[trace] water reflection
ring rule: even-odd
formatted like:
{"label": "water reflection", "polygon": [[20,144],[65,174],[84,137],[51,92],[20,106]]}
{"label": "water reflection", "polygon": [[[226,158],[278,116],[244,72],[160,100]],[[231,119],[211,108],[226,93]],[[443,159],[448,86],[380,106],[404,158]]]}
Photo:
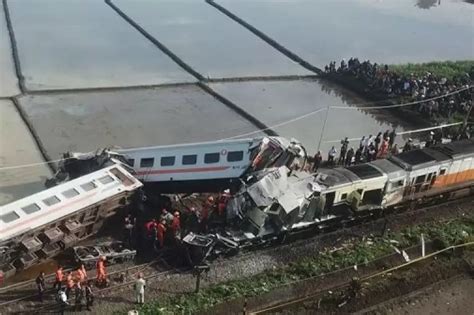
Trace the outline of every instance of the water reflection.
{"label": "water reflection", "polygon": [[20,101],[42,141],[49,155],[54,159],[59,158],[64,151],[92,151],[102,147],[118,146],[123,147],[136,147],[217,140],[243,133],[257,130],[252,124],[196,86],[186,87],[172,87],[152,89],[138,89],[110,92],[72,93],[21,97]]}
{"label": "water reflection", "polygon": [[441,0],[417,0],[416,2],[416,6],[422,9],[429,9],[432,7],[441,5]]}
{"label": "water reflection", "polygon": [[[277,125],[330,106],[351,106],[365,102],[361,98],[330,83],[321,81],[309,80],[301,80],[299,81],[247,82],[237,83],[213,84],[212,86],[215,90],[270,126]],[[355,109],[348,110],[340,109],[330,109],[325,130],[322,136],[323,142],[321,148],[326,152],[332,145],[329,141],[341,139],[347,136],[351,138],[372,134],[394,128],[401,130],[413,127],[408,125],[401,120],[394,118],[388,112],[370,110],[362,111]],[[313,115],[309,115],[291,123],[275,128],[278,133],[287,137],[293,137],[305,144],[310,153],[315,153],[318,141],[321,136],[322,126],[325,119],[325,110]],[[398,140],[403,141],[401,136]]]}
{"label": "water reflection", "polygon": [[205,77],[219,78],[226,77],[260,76],[279,75],[312,74],[301,67],[241,26],[233,21],[217,10],[203,1],[176,0],[172,1],[128,0],[116,0],[113,2],[151,34],[163,43],[179,57]]}
{"label": "water reflection", "polygon": [[170,83],[188,81],[196,81],[187,73],[121,18],[108,6],[103,1],[85,0],[70,0],[66,1],[50,0],[21,0],[9,2],[9,6],[21,61],[27,87],[31,89],[74,88],[119,86]]}
{"label": "water reflection", "polygon": [[[417,0],[376,1],[372,0],[354,0],[350,1],[334,0],[322,0],[318,1],[304,0],[283,1],[269,0],[216,0],[220,4],[314,65],[321,67],[331,61],[354,56],[383,63],[425,62],[435,60],[473,59],[474,54],[473,47],[474,30],[473,23],[474,9],[472,5],[459,1],[444,1],[438,6],[438,0],[430,10],[420,9]],[[419,2],[423,7],[432,2]]]}

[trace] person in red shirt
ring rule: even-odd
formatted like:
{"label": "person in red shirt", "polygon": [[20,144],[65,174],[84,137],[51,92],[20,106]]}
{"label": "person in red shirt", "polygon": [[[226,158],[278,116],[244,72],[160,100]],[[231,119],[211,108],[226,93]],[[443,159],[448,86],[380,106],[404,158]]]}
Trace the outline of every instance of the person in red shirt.
{"label": "person in red shirt", "polygon": [[166,220],[163,220],[158,224],[157,229],[157,239],[161,248],[165,247],[164,246],[164,241],[166,229]]}
{"label": "person in red shirt", "polygon": [[177,211],[175,211],[171,225],[171,229],[173,233],[174,238],[177,239],[179,238],[180,234],[181,227],[180,222],[180,213]]}
{"label": "person in red shirt", "polygon": [[69,271],[66,276],[66,292],[65,292],[68,299],[69,299],[70,293],[74,286],[75,285],[72,273],[73,272]]}
{"label": "person in red shirt", "polygon": [[154,229],[157,224],[155,219],[149,221],[145,224],[145,228],[147,233],[147,235],[150,239],[152,236],[152,234]]}
{"label": "person in red shirt", "polygon": [[62,286],[62,281],[64,280],[63,267],[59,265],[55,273],[55,281],[53,285],[53,289],[55,289],[60,290]]}
{"label": "person in red shirt", "polygon": [[96,265],[96,280],[98,285],[101,286],[108,284],[107,283],[107,278],[106,273],[105,262],[106,258],[103,256],[101,256],[98,261]]}

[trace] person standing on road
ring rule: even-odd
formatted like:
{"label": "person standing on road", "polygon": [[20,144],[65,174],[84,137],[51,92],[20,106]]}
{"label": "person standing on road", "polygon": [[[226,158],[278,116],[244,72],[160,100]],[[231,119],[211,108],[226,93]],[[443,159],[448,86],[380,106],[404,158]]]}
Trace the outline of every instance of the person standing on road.
{"label": "person standing on road", "polygon": [[57,300],[59,304],[60,310],[60,314],[63,315],[66,308],[69,305],[67,296],[64,289],[59,289],[57,293]]}
{"label": "person standing on road", "polygon": [[75,311],[79,311],[80,312],[82,311],[82,307],[84,295],[84,292],[80,282],[78,282],[76,283],[75,292]]}
{"label": "person standing on road", "polygon": [[138,278],[135,283],[136,299],[136,303],[139,304],[143,304],[144,302],[144,296],[146,284],[146,282],[143,278],[143,274],[141,273],[139,273]]}
{"label": "person standing on road", "polygon": [[41,271],[37,277],[35,281],[37,286],[39,301],[42,302],[43,302],[43,297],[45,290],[45,282],[44,275],[45,275],[43,271]]}
{"label": "person standing on road", "polygon": [[72,290],[74,286],[74,282],[72,273],[73,272],[69,271],[66,276],[66,289],[65,294],[66,292],[67,299],[69,299],[71,290]]}
{"label": "person standing on road", "polygon": [[86,303],[86,307],[88,311],[91,311],[91,307],[93,306],[94,296],[92,290],[92,281],[88,281],[85,285],[84,291],[85,295]]}

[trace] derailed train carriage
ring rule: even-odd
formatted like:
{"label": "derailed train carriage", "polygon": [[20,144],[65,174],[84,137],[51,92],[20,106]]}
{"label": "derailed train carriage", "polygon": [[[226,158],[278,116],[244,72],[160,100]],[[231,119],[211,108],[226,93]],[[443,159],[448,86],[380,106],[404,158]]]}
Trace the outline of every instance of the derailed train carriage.
{"label": "derailed train carriage", "polygon": [[0,267],[6,277],[15,273],[17,269],[27,268],[41,259],[51,257],[79,241],[96,233],[107,218],[114,214],[120,209],[129,204],[135,191],[143,185],[121,165],[112,163],[111,165],[91,173],[8,204],[1,207],[0,218]]}
{"label": "derailed train carriage", "polygon": [[137,148],[113,151],[108,149],[103,149],[93,153],[67,153],[59,164],[59,169],[55,176],[46,182],[47,190],[0,207],[0,269],[7,278],[20,269],[27,268],[42,259],[54,256],[64,249],[96,233],[103,224],[105,219],[135,200],[139,205],[142,193],[135,194],[137,198],[130,198],[146,183],[152,186],[152,193],[160,193],[170,189],[174,192],[186,191],[198,187],[206,189],[216,185],[216,190],[221,190],[232,183],[240,184],[240,176],[244,173],[272,166],[291,165],[297,156],[305,164],[306,156],[304,150],[299,144],[279,137],[266,137],[262,138],[231,140],[199,143]]}
{"label": "derailed train carriage", "polygon": [[363,216],[372,215],[386,209],[394,209],[467,196],[474,193],[474,140],[464,140],[434,147],[414,150],[384,159],[343,168],[321,169],[316,174],[294,171],[283,167],[252,174],[227,206],[227,220],[233,223],[233,228],[228,228],[209,235],[188,234],[184,240],[190,250],[192,263],[198,264],[211,255],[235,251],[241,248],[263,245],[275,241],[279,241],[292,234],[315,229],[319,229]]}

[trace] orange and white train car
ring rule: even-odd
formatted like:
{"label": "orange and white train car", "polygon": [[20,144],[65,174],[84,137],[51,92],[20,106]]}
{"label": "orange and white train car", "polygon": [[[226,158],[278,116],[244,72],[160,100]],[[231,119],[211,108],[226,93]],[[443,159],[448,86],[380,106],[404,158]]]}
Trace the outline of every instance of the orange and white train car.
{"label": "orange and white train car", "polygon": [[428,148],[414,150],[402,153],[396,156],[390,157],[389,160],[404,169],[407,173],[403,186],[403,201],[411,201],[430,198],[434,196],[445,198],[452,198],[457,196],[466,195],[474,193],[474,140],[469,139]]}

